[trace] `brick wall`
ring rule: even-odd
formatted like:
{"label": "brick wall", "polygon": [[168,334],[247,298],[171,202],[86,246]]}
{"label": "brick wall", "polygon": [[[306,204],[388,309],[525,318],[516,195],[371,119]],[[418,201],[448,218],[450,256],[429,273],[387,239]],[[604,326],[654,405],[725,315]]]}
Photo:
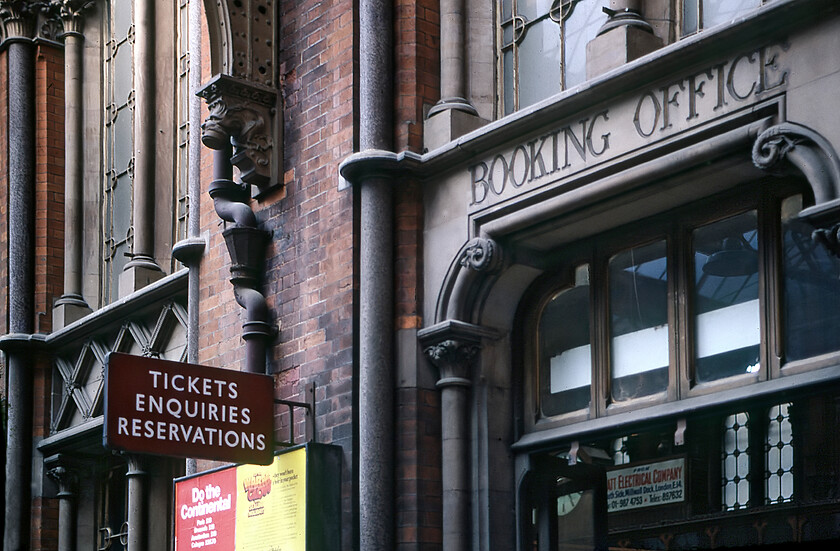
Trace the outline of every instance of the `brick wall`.
{"label": "brick wall", "polygon": [[63,49],[43,43],[38,45],[36,53],[35,82],[36,157],[35,178],[35,312],[36,318],[34,322],[35,331],[45,333],[51,331],[51,314],[54,300],[61,296],[63,289],[64,234],[64,73]]}
{"label": "brick wall", "polygon": [[[338,191],[338,164],[354,151],[355,90],[353,1],[345,0],[329,2],[286,0],[280,4],[281,67],[284,108],[284,189],[252,203],[261,227],[274,233],[267,254],[263,290],[280,332],[270,352],[278,397],[300,400],[306,383],[316,383],[317,411],[317,441],[342,445],[345,451],[342,493],[343,549],[352,549],[353,427],[354,281],[354,198],[352,190]],[[209,246],[201,265],[199,357],[202,364],[241,369],[244,358],[239,306],[235,303],[229,278],[230,259],[221,235],[222,227],[205,192],[201,198],[201,228],[209,238]],[[211,162],[204,169],[203,188],[211,181]],[[303,427],[294,427],[299,436]]]}
{"label": "brick wall", "polygon": [[[402,551],[421,551],[440,549],[442,536],[441,495],[440,409],[438,392],[435,388],[408,387],[398,389],[396,397],[396,438],[397,546]],[[395,5],[395,83],[395,144],[397,150],[423,151],[423,124],[425,113],[439,98],[439,2],[427,0],[414,1],[398,0]],[[423,212],[422,183],[401,181],[395,188],[395,300],[396,330],[401,331],[417,331],[423,324],[422,304]]]}

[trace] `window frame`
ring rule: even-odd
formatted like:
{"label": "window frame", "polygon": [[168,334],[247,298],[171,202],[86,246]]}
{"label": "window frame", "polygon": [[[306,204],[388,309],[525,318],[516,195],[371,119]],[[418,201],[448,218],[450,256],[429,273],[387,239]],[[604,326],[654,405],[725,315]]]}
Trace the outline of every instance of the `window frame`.
{"label": "window frame", "polygon": [[[564,426],[691,398],[699,398],[840,363],[840,350],[791,362],[785,362],[783,317],[784,255],[780,210],[784,198],[801,194],[805,205],[811,201],[809,189],[795,180],[780,182],[760,179],[706,199],[605,232],[566,246],[552,255],[551,268],[531,286],[523,303],[534,307],[523,326],[524,407],[525,411],[524,428],[526,433]],[[760,329],[759,371],[696,384],[694,374],[693,310],[690,297],[694,283],[694,274],[691,233],[694,229],[753,209],[757,210],[758,250],[758,290]],[[615,254],[663,238],[667,239],[668,289],[669,380],[666,392],[613,403],[611,393],[608,260]],[[574,267],[586,263],[590,265],[590,335],[592,350],[592,371],[589,408],[552,416],[542,416],[541,360],[539,325],[544,306],[573,279]]]}

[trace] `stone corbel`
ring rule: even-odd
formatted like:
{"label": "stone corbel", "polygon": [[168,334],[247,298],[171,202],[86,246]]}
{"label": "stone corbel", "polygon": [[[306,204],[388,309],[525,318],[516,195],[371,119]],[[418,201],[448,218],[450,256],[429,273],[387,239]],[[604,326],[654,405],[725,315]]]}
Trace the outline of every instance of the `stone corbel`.
{"label": "stone corbel", "polygon": [[815,204],[801,211],[799,217],[814,227],[812,238],[825,246],[836,256],[840,256],[840,161],[830,142],[818,133],[804,126],[794,123],[785,122],[769,128],[760,134],[754,144],[752,152],[753,163],[760,169],[779,175],[785,175],[792,169],[807,180],[813,193]]}
{"label": "stone corbel", "polygon": [[235,77],[222,74],[216,76],[197,93],[208,104],[209,114],[202,126],[202,142],[211,149],[220,150],[232,143],[235,148],[230,162],[239,169],[242,182],[257,186],[261,194],[282,183],[282,117],[277,106],[277,92],[269,87]]}
{"label": "stone corbel", "polygon": [[503,264],[503,252],[498,243],[491,239],[482,237],[475,237],[466,243],[458,253],[444,281],[438,302],[436,319],[441,320],[445,319],[466,320],[468,309],[480,287],[481,280],[497,273]]}

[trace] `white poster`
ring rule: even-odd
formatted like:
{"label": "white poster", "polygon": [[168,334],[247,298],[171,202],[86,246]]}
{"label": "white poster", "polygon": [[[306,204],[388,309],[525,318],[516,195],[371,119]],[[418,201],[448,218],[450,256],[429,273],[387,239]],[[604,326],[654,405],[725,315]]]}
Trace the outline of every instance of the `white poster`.
{"label": "white poster", "polygon": [[613,512],[685,501],[685,458],[678,458],[670,460],[618,469],[607,473],[607,500],[608,512]]}

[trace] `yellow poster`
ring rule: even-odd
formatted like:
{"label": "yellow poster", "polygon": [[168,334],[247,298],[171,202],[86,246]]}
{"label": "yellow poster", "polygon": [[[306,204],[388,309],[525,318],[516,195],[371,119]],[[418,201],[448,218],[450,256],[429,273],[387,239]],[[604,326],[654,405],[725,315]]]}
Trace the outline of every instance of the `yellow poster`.
{"label": "yellow poster", "polygon": [[276,456],[272,465],[267,466],[251,465],[242,465],[237,470],[236,551],[305,551],[306,503],[306,449],[303,448]]}

